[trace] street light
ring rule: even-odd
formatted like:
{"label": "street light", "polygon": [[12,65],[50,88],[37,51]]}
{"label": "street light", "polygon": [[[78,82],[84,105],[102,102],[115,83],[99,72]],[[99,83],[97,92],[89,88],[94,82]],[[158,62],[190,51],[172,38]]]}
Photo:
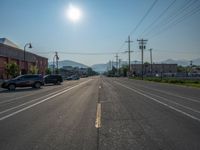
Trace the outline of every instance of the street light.
{"label": "street light", "polygon": [[56,51],[55,54],[53,58],[53,74],[55,74],[55,59],[56,57],[56,62],[57,70],[58,72],[58,59],[59,61],[58,53]]}
{"label": "street light", "polygon": [[25,67],[25,55],[26,47],[29,46],[28,48],[32,48],[32,47],[31,43],[26,43],[24,47],[24,72],[26,70]]}

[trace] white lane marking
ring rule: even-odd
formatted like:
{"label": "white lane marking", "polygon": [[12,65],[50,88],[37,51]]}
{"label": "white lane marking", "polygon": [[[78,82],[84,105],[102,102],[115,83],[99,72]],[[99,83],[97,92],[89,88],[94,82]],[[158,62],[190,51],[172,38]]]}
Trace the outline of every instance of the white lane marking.
{"label": "white lane marking", "polygon": [[160,101],[159,100],[145,94],[140,92],[141,91],[136,90],[131,88],[116,81],[114,81],[115,83],[124,87],[132,91],[134,91],[134,92],[139,94],[152,100],[167,107],[176,111],[183,114],[184,115],[185,115],[191,118],[200,122],[200,119],[192,115],[185,112],[174,107]]}
{"label": "white lane marking", "polygon": [[[168,92],[167,92],[160,90],[152,88],[151,87],[152,90],[160,92],[166,94],[177,97],[188,100],[193,102],[200,103],[200,101],[195,99],[190,98],[181,96],[179,95]],[[149,87],[143,86],[147,88]]]}
{"label": "white lane marking", "polygon": [[[150,89],[156,91],[166,94],[176,97],[188,100],[188,101],[197,102],[195,103],[200,103],[200,101],[195,99],[182,96],[175,94],[174,94],[170,92],[168,92],[161,90],[156,89],[151,87]],[[146,86],[142,86],[136,83],[133,84],[137,84],[135,85],[142,87],[149,89],[150,88]]]}
{"label": "white lane marking", "polygon": [[101,103],[98,103],[97,106],[96,118],[95,125],[96,128],[100,128],[101,126]]}
{"label": "white lane marking", "polygon": [[34,99],[30,101],[24,103],[11,108],[5,110],[0,112],[0,114],[2,114],[14,109],[15,109],[28,104],[39,100],[46,97],[50,96],[61,91],[68,89],[69,87],[62,89],[55,92],[49,94],[36,99]]}
{"label": "white lane marking", "polygon": [[0,102],[0,104],[2,104],[14,101],[18,99],[30,96],[34,95],[36,94],[30,93],[32,94],[23,95],[25,96],[18,97],[11,99]]}
{"label": "white lane marking", "polygon": [[138,91],[147,93],[148,94],[162,99],[168,102],[179,106],[192,111],[198,113],[200,113],[200,111],[194,109],[183,105],[178,103],[166,98],[162,97],[158,95],[153,94],[143,90],[139,89],[137,89]]}
{"label": "white lane marking", "polygon": [[101,86],[99,86],[99,89],[101,89]]}
{"label": "white lane marking", "polygon": [[[8,103],[22,98],[34,95],[38,93],[38,92],[34,93],[31,93],[20,97],[16,97],[8,100],[3,100],[5,101],[0,102],[0,104]],[[49,88],[43,88],[45,91],[42,92],[46,92],[48,89]],[[50,89],[50,90],[54,90],[52,89]],[[57,89],[60,87],[56,88]],[[62,87],[63,87],[63,86],[62,85]]]}
{"label": "white lane marking", "polygon": [[55,92],[49,94],[38,98],[36,99],[34,99],[30,101],[26,102],[16,106],[5,110],[0,112],[0,114],[2,114],[14,109],[18,108],[27,104],[37,101],[41,99],[52,95],[61,91],[68,89],[70,87],[66,87],[68,88],[65,88],[61,90],[59,90]]}
{"label": "white lane marking", "polygon": [[17,114],[28,109],[33,107],[46,101],[62,94],[75,88],[92,80],[93,79],[89,79],[91,80],[85,81],[79,84],[65,90],[61,92],[57,93],[56,94],[46,98],[33,104],[23,108],[12,113],[7,115],[0,118],[0,122],[1,121]]}

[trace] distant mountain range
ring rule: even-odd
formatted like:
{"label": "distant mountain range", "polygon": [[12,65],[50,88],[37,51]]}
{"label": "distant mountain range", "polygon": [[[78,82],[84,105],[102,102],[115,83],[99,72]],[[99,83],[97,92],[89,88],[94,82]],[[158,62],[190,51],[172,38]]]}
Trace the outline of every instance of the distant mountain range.
{"label": "distant mountain range", "polygon": [[184,66],[186,66],[190,65],[190,61],[192,61],[192,64],[195,65],[200,65],[200,58],[196,58],[198,59],[189,60],[181,59],[183,60],[178,60],[168,59],[164,61],[160,62],[162,63],[171,64],[176,64]]}
{"label": "distant mountain range", "polygon": [[[193,65],[200,65],[200,58],[196,58],[198,59],[188,60],[184,60],[186,59],[180,60],[169,59],[159,62],[155,62],[158,63],[174,64],[183,65],[181,66],[186,66],[190,65],[190,61],[192,61]],[[64,61],[59,61],[58,65],[60,69],[61,68],[64,66],[69,66],[83,68],[87,68],[90,66],[84,65],[84,64],[69,60],[62,60]],[[109,63],[104,63],[106,64],[95,64],[91,66],[92,69],[97,72],[102,73],[106,71],[109,66]],[[131,61],[131,64],[139,64],[142,62],[138,61]],[[122,60],[121,65],[127,64],[127,62]],[[54,62],[49,62],[49,66],[51,66],[53,63]],[[113,62],[113,66],[116,66],[116,62]]]}

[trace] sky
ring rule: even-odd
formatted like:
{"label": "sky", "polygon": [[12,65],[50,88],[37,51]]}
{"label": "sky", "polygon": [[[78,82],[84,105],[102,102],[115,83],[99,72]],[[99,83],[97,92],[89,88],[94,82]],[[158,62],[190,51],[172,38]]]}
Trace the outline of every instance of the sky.
{"label": "sky", "polygon": [[[120,59],[124,61],[128,61],[128,54],[123,52],[128,51],[128,46],[126,42],[129,34],[133,42],[131,45],[131,60],[141,60],[141,52],[138,45],[137,39],[143,38],[148,40],[144,54],[144,61],[149,61],[149,49],[153,48],[153,62],[158,62],[169,58],[174,59],[185,59],[190,60],[200,57],[200,0],[0,0],[0,12],[1,16],[0,23],[0,37],[5,37],[17,44],[22,48],[28,42],[32,42],[33,49],[26,49],[29,51],[45,57],[52,61],[56,51],[58,52],[59,60],[73,60],[90,66],[94,64],[105,63],[116,59],[115,55],[118,53]],[[71,5],[81,10],[81,15],[80,20],[74,22],[67,17],[66,13]]]}

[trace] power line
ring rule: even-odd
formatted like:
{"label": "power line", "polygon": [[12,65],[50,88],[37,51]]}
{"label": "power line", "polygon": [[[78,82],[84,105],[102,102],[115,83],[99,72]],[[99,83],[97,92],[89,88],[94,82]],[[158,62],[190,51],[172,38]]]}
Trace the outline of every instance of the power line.
{"label": "power line", "polygon": [[173,0],[168,6],[159,16],[155,18],[153,22],[146,28],[145,28],[141,34],[142,35],[149,29],[157,22],[158,22],[159,19],[163,16],[164,16],[165,13],[174,5],[177,0]]}
{"label": "power line", "polygon": [[[194,0],[196,1],[190,1],[184,4],[182,8],[181,6],[176,12],[169,15],[168,18],[167,18],[163,20],[162,21],[160,24],[158,24],[151,30],[145,34],[146,36],[155,31],[155,30],[159,31],[155,33],[157,33],[161,31],[162,30],[164,30],[162,29],[167,27],[165,26],[172,26],[170,25],[175,23],[173,22],[177,22],[176,21],[181,19],[179,18],[185,18],[185,15],[186,17],[188,13],[189,13],[194,10],[194,8],[190,8],[199,0]],[[189,10],[190,12],[188,12]]]}
{"label": "power line", "polygon": [[[132,35],[137,29],[148,15],[153,8],[156,4],[158,0],[154,0],[154,1],[150,7],[142,18],[135,27],[130,33],[129,35]],[[125,43],[123,42],[118,51],[119,52],[125,45]]]}
{"label": "power line", "polygon": [[154,0],[153,4],[152,4],[145,14],[136,26],[130,33],[129,35],[132,35],[138,28],[144,20],[148,15],[158,1],[159,0]]}
{"label": "power line", "polygon": [[192,1],[189,0],[189,1],[185,3],[181,6],[174,12],[173,12],[168,16],[161,21],[160,23],[155,26],[154,27],[152,30],[148,31],[145,35],[148,35],[154,31],[158,29],[167,23],[169,23],[171,18],[172,20],[174,17],[175,16],[176,16],[180,13],[185,10],[185,7],[186,9],[188,5],[191,6],[189,5]]}
{"label": "power line", "polygon": [[167,26],[153,35],[149,38],[153,38],[158,35],[164,32],[165,32],[171,28],[177,25],[178,24],[179,24],[185,20],[189,18],[188,17],[192,16],[199,12],[200,10],[200,6],[198,6],[190,12],[186,14],[183,16],[182,16],[170,24],[167,25],[169,26]]}
{"label": "power line", "polygon": [[[117,53],[115,52],[108,52],[106,53],[107,52],[103,53],[91,53],[87,52],[89,53],[85,52],[87,53],[75,52],[70,52],[62,51],[58,51],[59,53],[64,54],[77,55],[112,55]],[[50,51],[46,52],[38,52],[36,53],[44,54],[55,53],[53,51]],[[120,53],[124,53],[122,52],[117,52]]]}

